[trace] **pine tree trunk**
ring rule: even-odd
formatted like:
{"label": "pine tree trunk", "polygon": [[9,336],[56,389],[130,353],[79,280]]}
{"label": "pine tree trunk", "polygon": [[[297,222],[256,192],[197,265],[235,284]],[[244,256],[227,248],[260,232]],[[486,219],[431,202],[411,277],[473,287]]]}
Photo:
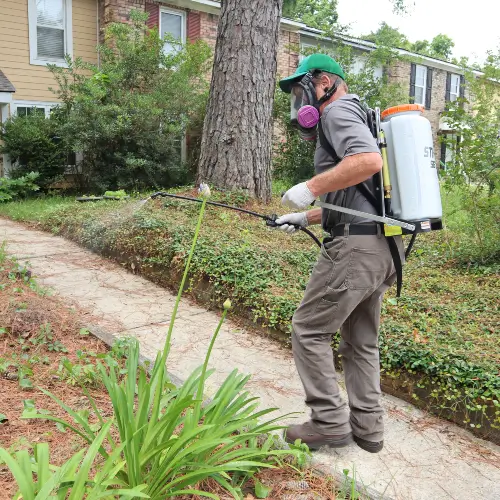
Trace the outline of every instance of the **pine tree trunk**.
{"label": "pine tree trunk", "polygon": [[204,125],[198,176],[199,181],[209,182],[220,188],[239,188],[267,202],[271,195],[271,181],[272,115],[277,65],[277,53],[282,0],[223,0],[219,22],[209,101]]}

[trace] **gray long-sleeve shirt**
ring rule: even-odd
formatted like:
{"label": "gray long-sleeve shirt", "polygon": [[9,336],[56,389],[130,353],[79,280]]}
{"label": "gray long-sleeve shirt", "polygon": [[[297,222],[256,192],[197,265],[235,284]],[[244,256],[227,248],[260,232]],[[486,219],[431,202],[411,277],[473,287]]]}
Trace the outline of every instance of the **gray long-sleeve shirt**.
{"label": "gray long-sleeve shirt", "polygon": [[[357,154],[366,153],[380,152],[375,140],[366,124],[366,114],[359,104],[359,97],[354,94],[346,94],[327,106],[323,112],[321,119],[324,134],[340,159]],[[361,193],[355,186],[321,196],[321,201],[377,215],[377,210]],[[323,209],[322,218],[322,226],[327,232],[336,225],[342,223],[368,223],[373,221],[362,218]],[[338,164],[321,145],[318,138],[314,161],[315,170],[317,174],[333,168]],[[370,192],[375,193],[372,178],[364,182]]]}

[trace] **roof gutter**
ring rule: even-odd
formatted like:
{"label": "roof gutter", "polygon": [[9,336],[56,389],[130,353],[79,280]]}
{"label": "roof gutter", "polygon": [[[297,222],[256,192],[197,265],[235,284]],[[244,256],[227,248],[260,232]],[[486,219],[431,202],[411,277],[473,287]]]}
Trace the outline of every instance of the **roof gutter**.
{"label": "roof gutter", "polygon": [[[333,38],[325,36],[323,31],[308,27],[299,31],[300,35],[308,36],[319,41],[323,40],[329,42],[333,42],[336,40],[340,40],[347,44],[365,51],[372,51],[377,48],[376,44],[372,42],[356,38],[343,35],[339,35]],[[419,54],[400,48],[393,49],[400,55],[413,58],[422,61],[435,68],[446,70],[453,70],[455,73],[462,74],[465,72],[461,66],[445,61],[428,56]],[[472,70],[473,74],[477,76],[483,76],[484,73],[476,70]]]}
{"label": "roof gutter", "polygon": [[[220,2],[213,0],[163,0],[164,2],[174,6],[218,15],[220,14]],[[287,27],[289,31],[298,31],[307,28],[306,24],[282,17],[281,21],[281,25]]]}

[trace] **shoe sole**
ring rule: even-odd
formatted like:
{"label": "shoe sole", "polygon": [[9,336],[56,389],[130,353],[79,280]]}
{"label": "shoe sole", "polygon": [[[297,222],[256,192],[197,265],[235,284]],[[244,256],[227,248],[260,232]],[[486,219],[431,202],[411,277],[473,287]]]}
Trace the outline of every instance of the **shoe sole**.
{"label": "shoe sole", "polygon": [[360,441],[357,437],[353,435],[353,439],[357,446],[366,451],[370,453],[376,453],[380,452],[383,448],[383,442],[371,443],[367,441]]}
{"label": "shoe sole", "polygon": [[[353,436],[350,434],[344,438],[339,440],[327,439],[321,442],[311,443],[312,444],[306,443],[311,451],[316,451],[323,447],[327,446],[330,448],[340,448],[345,447],[353,443]],[[285,438],[285,441],[290,444],[292,444],[295,442]]]}

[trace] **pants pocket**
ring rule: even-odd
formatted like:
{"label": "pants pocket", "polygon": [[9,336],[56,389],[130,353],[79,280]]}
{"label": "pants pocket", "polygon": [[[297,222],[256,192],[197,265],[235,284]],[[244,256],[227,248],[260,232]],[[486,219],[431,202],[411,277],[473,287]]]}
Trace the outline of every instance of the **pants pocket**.
{"label": "pants pocket", "polygon": [[335,333],[333,332],[329,332],[329,326],[333,321],[338,308],[338,302],[334,302],[323,296],[319,301],[316,307],[307,319],[308,329],[322,333]]}
{"label": "pants pocket", "polygon": [[358,248],[353,248],[350,254],[345,284],[348,289],[359,290],[366,290],[372,288],[378,288],[379,285],[384,282],[388,270],[387,265],[387,260],[381,252],[375,250]]}
{"label": "pants pocket", "polygon": [[326,242],[323,246],[321,250],[323,261],[328,264],[328,269],[322,269],[326,272],[322,273],[324,278],[323,282],[324,286],[331,287],[334,280],[338,279],[338,273],[341,272],[341,267],[340,263],[345,253],[346,242],[346,238],[338,237]]}

